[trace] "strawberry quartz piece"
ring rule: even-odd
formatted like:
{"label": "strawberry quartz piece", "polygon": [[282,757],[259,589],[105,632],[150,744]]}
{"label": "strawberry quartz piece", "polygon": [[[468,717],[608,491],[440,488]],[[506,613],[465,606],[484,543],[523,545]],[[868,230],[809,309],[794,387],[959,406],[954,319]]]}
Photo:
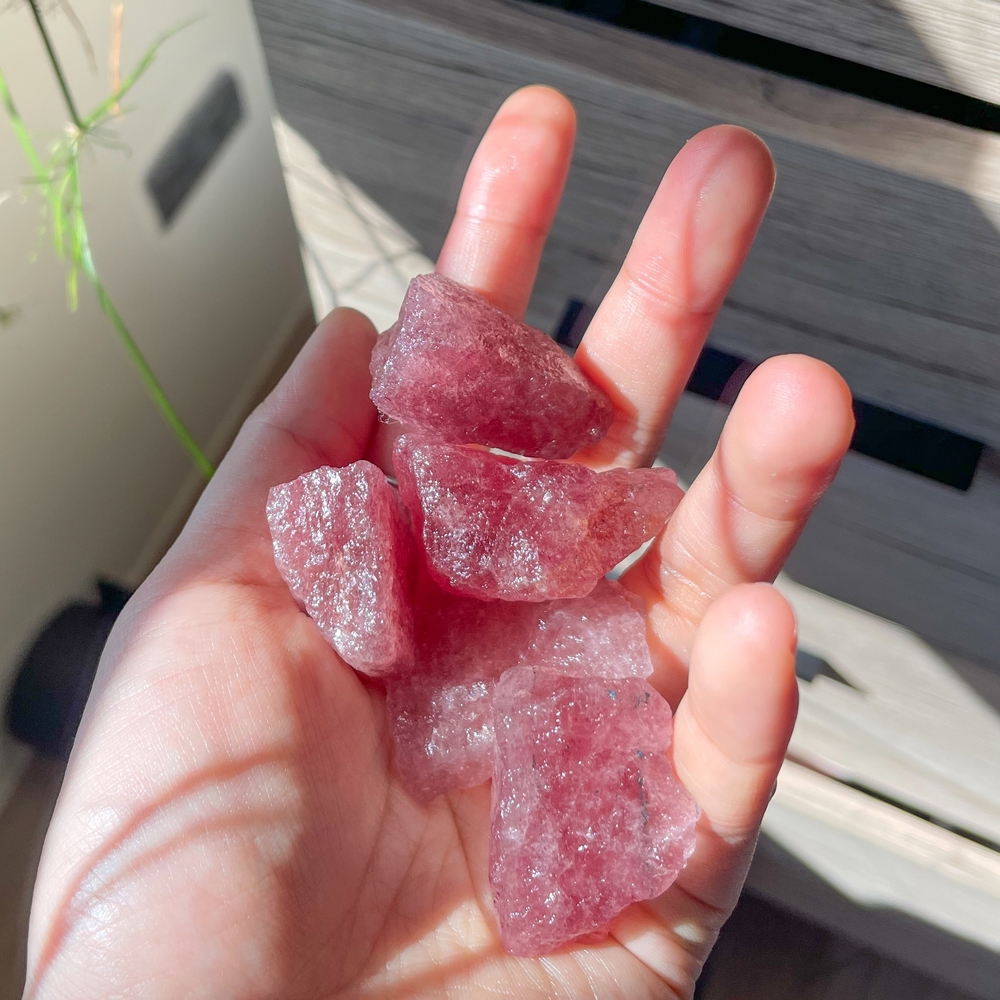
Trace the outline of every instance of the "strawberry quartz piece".
{"label": "strawberry quartz piece", "polygon": [[408,512],[382,472],[369,462],[359,461],[343,468],[322,467],[270,490],[266,510],[277,567],[296,599],[300,601],[338,654],[355,669],[374,676],[405,669],[413,662],[413,626],[409,592],[415,561],[415,550]]}
{"label": "strawberry quartz piece", "polygon": [[518,664],[553,670],[561,674],[578,677],[649,677],[653,671],[646,635],[644,603],[641,599],[614,581],[600,579],[590,594],[582,598],[557,600],[534,605],[537,615],[529,646],[519,654]]}
{"label": "strawberry quartz piece", "polygon": [[548,458],[565,458],[604,437],[613,420],[613,405],[606,395],[589,382],[571,358],[546,334],[513,319],[475,292],[439,274],[414,277],[405,296],[398,321],[378,339],[371,361],[372,384],[371,397],[381,412],[448,442],[480,444],[518,454]]}
{"label": "strawberry quartz piece", "polygon": [[393,458],[401,495],[413,515],[417,536],[421,540],[431,574],[440,585],[475,598],[532,601],[586,596],[599,578],[661,529],[683,496],[670,469],[614,469],[600,474],[580,465],[548,461],[522,462],[477,449],[438,443],[420,434],[406,434],[398,440]]}
{"label": "strawberry quartz piece", "polygon": [[492,701],[494,685],[504,670],[516,663],[520,652],[530,645],[534,624],[534,605],[510,602],[485,602],[444,592],[428,581],[418,599],[415,611],[416,637],[416,663],[412,672],[386,678],[387,712],[396,751],[396,765],[406,789],[419,801],[426,802],[447,790],[479,785],[491,776],[493,763]]}
{"label": "strawberry quartz piece", "polygon": [[492,793],[490,880],[503,944],[512,955],[542,956],[570,940],[597,935],[630,903],[658,896],[672,884],[694,849],[697,805],[675,776],[666,755],[673,729],[669,704],[640,679],[580,679],[524,667],[505,672],[494,695],[496,747]]}
{"label": "strawberry quartz piece", "polygon": [[396,749],[396,764],[407,790],[418,800],[427,801],[446,791],[481,784],[492,775],[494,746],[492,703],[495,683],[505,670],[523,663],[577,676],[647,677],[652,671],[641,601],[614,581],[601,580],[588,597],[539,603],[486,602],[447,593],[431,585],[425,588],[416,607],[416,667],[410,674],[387,678],[387,708]]}

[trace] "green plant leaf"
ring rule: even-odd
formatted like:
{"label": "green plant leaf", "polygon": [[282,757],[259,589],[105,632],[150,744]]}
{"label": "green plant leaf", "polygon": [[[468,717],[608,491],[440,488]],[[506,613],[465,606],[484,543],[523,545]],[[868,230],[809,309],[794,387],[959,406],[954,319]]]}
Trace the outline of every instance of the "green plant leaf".
{"label": "green plant leaf", "polygon": [[[0,98],[18,142],[33,172],[32,182],[51,215],[52,237],[56,253],[67,262],[67,299],[71,310],[77,309],[79,273],[83,273],[156,406],[179,442],[207,481],[215,470],[182,421],[160,385],[141,350],[119,314],[98,273],[91,254],[82,198],[79,162],[79,152],[87,138],[110,116],[120,100],[136,83],[152,63],[158,50],[167,39],[184,28],[185,24],[163,36],[150,48],[114,94],[102,101],[86,119],[77,122],[54,52],[48,49],[53,69],[63,86],[74,122],[67,138],[55,146],[47,165],[40,157],[13,100],[3,73],[0,68]],[[0,324],[9,323],[16,311],[0,308]]]}

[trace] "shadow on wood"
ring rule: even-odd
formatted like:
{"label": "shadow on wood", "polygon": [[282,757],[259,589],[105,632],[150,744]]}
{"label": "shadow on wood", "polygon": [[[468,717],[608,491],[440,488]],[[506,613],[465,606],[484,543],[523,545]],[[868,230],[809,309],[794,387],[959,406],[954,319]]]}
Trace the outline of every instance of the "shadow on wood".
{"label": "shadow on wood", "polygon": [[[840,893],[770,838],[762,835],[747,883],[748,892],[771,902],[870,950],[888,956],[901,964],[939,982],[945,982],[971,996],[993,1000],[1000,977],[1000,955],[894,910],[880,907],[869,908],[859,905]],[[924,993],[885,993],[886,1000],[910,1000]],[[883,994],[845,993],[845,997],[862,996],[882,999]],[[935,998],[954,995],[945,992],[926,994]],[[757,994],[740,994],[748,1000]],[[714,998],[714,994],[707,992],[705,998]]]}

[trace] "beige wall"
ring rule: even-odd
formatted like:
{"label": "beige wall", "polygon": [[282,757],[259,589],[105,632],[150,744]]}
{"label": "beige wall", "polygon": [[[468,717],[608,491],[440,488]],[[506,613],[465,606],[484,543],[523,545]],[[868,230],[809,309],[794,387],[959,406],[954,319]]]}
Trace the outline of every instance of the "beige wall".
{"label": "beige wall", "polygon": [[[154,64],[126,103],[132,109],[112,130],[130,153],[95,145],[84,159],[83,184],[95,258],[112,295],[180,413],[213,459],[296,321],[308,306],[298,249],[271,128],[271,99],[252,15],[245,0],[127,0],[122,64],[127,70],[162,32],[194,17],[199,19],[165,44]],[[0,203],[0,305],[17,307],[15,322],[0,329],[0,695],[4,696],[17,658],[34,632],[63,601],[89,593],[96,573],[136,585],[198,485],[188,460],[160,420],[87,287],[81,284],[80,311],[68,314],[64,292],[64,269],[39,229],[39,203],[20,184],[28,170],[5,119],[0,118]],[[174,128],[220,69],[233,70],[241,85],[245,117],[169,229],[164,232],[142,183],[145,171]],[[66,117],[26,5],[0,13],[0,61],[21,111],[42,148],[58,135]],[[108,93],[106,66],[111,0],[72,0],[96,50],[99,73],[93,76],[70,24],[56,9],[49,19],[79,104],[86,110]],[[6,765],[0,745],[0,787]]]}

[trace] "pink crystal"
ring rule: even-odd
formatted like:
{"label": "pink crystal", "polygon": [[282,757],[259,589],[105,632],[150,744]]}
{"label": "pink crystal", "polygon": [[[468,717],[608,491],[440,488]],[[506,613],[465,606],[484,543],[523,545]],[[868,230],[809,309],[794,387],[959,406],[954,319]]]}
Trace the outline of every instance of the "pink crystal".
{"label": "pink crystal", "polygon": [[556,343],[540,331],[512,319],[480,295],[447,278],[431,274],[412,279],[396,324],[380,337],[371,357],[372,399],[383,413],[452,443],[471,442],[514,453],[549,458],[567,458],[585,446],[602,439],[611,425],[614,409],[608,397],[594,386]]}
{"label": "pink crystal", "polygon": [[405,787],[418,800],[427,801],[446,791],[480,784],[492,775],[494,743],[491,709],[495,682],[506,669],[522,663],[577,676],[646,677],[652,672],[641,601],[614,581],[601,580],[588,597],[540,603],[484,602],[440,591],[432,586],[425,588],[417,605],[416,666],[410,674],[387,678],[387,709],[396,750],[396,763]]}
{"label": "pink crystal", "polygon": [[641,599],[614,581],[601,579],[587,597],[557,600],[529,606],[537,608],[537,624],[529,645],[517,658],[520,665],[550,669],[567,676],[616,678],[631,677],[648,677],[653,671],[646,635],[644,604]]}
{"label": "pink crystal", "polygon": [[676,778],[665,754],[671,739],[671,711],[666,701],[640,679],[574,679],[527,667],[506,671],[494,692],[496,751],[492,795],[490,878],[503,944],[512,955],[541,956],[569,941],[602,931],[627,904],[659,895],[671,885],[693,851],[698,807]]}
{"label": "pink crystal", "polygon": [[407,434],[400,438],[393,457],[401,495],[411,512],[431,573],[439,584],[476,598],[530,601],[586,596],[600,577],[660,530],[683,496],[671,469],[614,469],[600,474],[577,464],[545,461],[521,462],[477,449],[437,443],[423,435]]}
{"label": "pink crystal", "polygon": [[425,803],[448,791],[475,786],[484,783],[492,775],[494,742],[492,703],[495,681],[483,679],[414,678],[387,684],[387,708],[395,751],[396,766],[404,787],[418,801]]}
{"label": "pink crystal", "polygon": [[409,592],[415,551],[408,513],[383,473],[371,463],[360,461],[343,468],[322,467],[269,490],[267,513],[277,568],[291,590],[341,657],[355,669],[374,675],[405,669],[413,660],[413,627]]}
{"label": "pink crystal", "polygon": [[405,787],[417,800],[425,802],[446,791],[481,784],[491,776],[493,757],[492,699],[495,682],[505,669],[517,662],[518,653],[531,643],[535,605],[510,602],[484,602],[443,592],[432,584],[423,588],[415,610],[416,630],[416,660],[413,672],[387,678],[387,711],[396,751],[396,766]]}

